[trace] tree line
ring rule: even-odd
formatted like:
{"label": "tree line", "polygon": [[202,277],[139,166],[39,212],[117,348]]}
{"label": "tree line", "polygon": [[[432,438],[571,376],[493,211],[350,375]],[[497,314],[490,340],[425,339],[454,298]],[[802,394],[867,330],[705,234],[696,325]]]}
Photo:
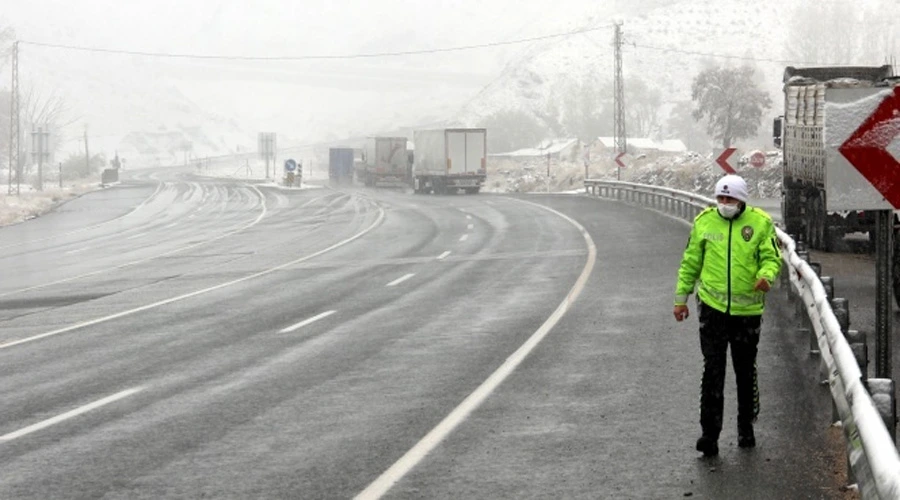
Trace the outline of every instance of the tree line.
{"label": "tree line", "polygon": [[[726,148],[733,145],[737,140],[755,137],[762,122],[763,112],[772,106],[771,98],[757,85],[756,70],[750,66],[731,67],[714,66],[700,72],[693,80],[691,100],[675,103],[664,123],[661,111],[663,107],[661,92],[637,77],[627,78],[625,84],[625,101],[626,129],[628,137],[680,138],[691,148],[706,144],[710,139]],[[516,109],[501,110],[483,118],[477,125],[490,129],[489,151],[496,153],[534,146],[547,137],[569,137],[592,143],[597,137],[614,135],[614,107],[612,82],[600,83],[594,79],[565,85],[549,99],[544,107],[530,110]]]}

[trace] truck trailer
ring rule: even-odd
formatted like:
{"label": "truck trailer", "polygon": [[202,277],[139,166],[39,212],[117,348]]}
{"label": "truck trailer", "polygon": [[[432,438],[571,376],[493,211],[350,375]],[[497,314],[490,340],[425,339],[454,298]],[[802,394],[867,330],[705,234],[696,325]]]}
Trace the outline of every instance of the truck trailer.
{"label": "truck trailer", "polygon": [[365,186],[374,187],[407,188],[410,184],[407,149],[407,137],[371,137],[366,139],[366,146],[363,160],[364,168],[362,180]]}
{"label": "truck trailer", "polygon": [[[870,248],[874,248],[875,213],[862,210],[840,212],[827,210],[826,176],[828,155],[826,147],[826,102],[839,101],[842,106],[863,105],[865,98],[884,91],[886,87],[900,85],[893,76],[891,67],[886,65],[878,67],[826,67],[804,68],[786,67],[783,78],[784,102],[784,115],[775,119],[773,131],[775,145],[783,150],[782,218],[785,231],[803,241],[811,248],[826,251],[840,250],[845,235],[852,233],[868,233]],[[900,306],[900,220],[895,210],[894,219],[892,273],[895,299]]]}
{"label": "truck trailer", "polygon": [[485,181],[487,152],[486,128],[461,128],[455,129],[421,130],[414,132],[415,151],[412,172],[412,185],[415,193],[430,193],[440,194],[455,193],[459,188],[470,194],[478,193]]}
{"label": "truck trailer", "polygon": [[329,149],[329,183],[333,186],[344,186],[353,184],[354,168],[354,152],[353,148],[339,147]]}

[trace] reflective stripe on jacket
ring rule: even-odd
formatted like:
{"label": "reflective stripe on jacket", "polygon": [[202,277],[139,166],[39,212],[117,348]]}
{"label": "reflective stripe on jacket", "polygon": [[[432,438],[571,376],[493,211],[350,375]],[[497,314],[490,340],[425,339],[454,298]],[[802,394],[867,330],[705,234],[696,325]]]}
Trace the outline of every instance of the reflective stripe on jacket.
{"label": "reflective stripe on jacket", "polygon": [[754,207],[746,206],[744,211],[732,220],[722,218],[715,207],[709,207],[699,214],[695,219],[679,270],[675,301],[676,305],[686,304],[688,296],[697,288],[698,297],[709,306],[724,313],[739,316],[761,315],[764,309],[765,293],[752,290],[759,278],[765,278],[771,285],[780,271],[782,263],[774,226],[770,216],[762,210]]}

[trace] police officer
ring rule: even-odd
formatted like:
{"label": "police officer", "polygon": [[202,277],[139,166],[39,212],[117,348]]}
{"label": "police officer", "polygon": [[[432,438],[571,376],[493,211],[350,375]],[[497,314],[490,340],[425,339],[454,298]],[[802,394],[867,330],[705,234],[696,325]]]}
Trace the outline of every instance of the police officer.
{"label": "police officer", "polygon": [[751,449],[756,444],[753,426],[759,411],[759,399],[756,360],[765,296],[781,269],[781,257],[772,218],[761,209],[747,205],[748,195],[746,181],[737,175],[726,175],[717,182],[715,189],[717,206],[707,208],[695,218],[678,273],[674,311],[675,319],[680,322],[689,316],[687,298],[696,288],[700,328],[700,343],[704,364],[701,386],[700,419],[702,434],[695,447],[706,456],[718,455],[718,439],[722,428],[724,399],[723,392],[727,361],[726,354],[729,345],[736,379],[738,406],[738,446]]}

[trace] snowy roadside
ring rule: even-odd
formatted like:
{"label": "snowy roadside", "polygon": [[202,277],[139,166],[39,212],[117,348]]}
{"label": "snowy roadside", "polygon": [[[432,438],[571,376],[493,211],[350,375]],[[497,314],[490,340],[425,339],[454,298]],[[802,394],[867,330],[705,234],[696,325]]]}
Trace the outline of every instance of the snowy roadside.
{"label": "snowy roadside", "polygon": [[[58,206],[85,193],[103,188],[98,179],[83,179],[65,184],[62,188],[58,186],[45,186],[42,191],[35,190],[31,185],[21,184],[19,188],[19,194],[8,194],[9,190],[8,184],[0,184],[0,226],[6,226],[19,223],[39,216],[49,212]],[[15,192],[16,186],[12,186]]]}
{"label": "snowy roadside", "polygon": [[[594,162],[587,168],[587,177],[593,179],[616,180],[662,186],[708,196],[712,194],[716,182],[724,173],[710,158],[694,153],[645,156],[617,173],[611,160]],[[557,193],[568,192],[575,193],[582,192],[586,169],[582,163],[557,159],[553,159],[548,163],[546,159],[498,159],[490,161],[484,192],[550,192]],[[764,167],[756,168],[746,165],[739,168],[737,173],[747,179],[752,199],[780,198],[782,175],[781,155],[772,155]]]}
{"label": "snowy roadside", "polygon": [[[546,159],[507,160],[502,159],[490,161],[484,191],[502,193],[535,193],[546,192],[575,194],[584,192],[585,167],[581,163],[555,159],[550,161],[549,168]],[[693,153],[647,157],[637,161],[629,168],[621,170],[618,174],[622,181],[664,186],[705,195],[711,194],[716,181],[724,173],[710,159]],[[68,183],[62,188],[47,185],[43,191],[35,191],[31,185],[21,184],[19,195],[8,195],[8,185],[0,183],[0,226],[16,224],[49,212],[64,202],[88,192],[103,189],[98,177]],[[317,176],[304,180],[301,186],[288,187],[270,178],[265,178],[263,167],[235,167],[232,163],[198,168],[192,173],[202,177],[234,179],[252,181],[259,184],[284,189],[315,189],[323,186],[305,181],[327,181],[326,171],[316,172]],[[774,199],[780,197],[782,170],[780,157],[769,158],[769,164],[757,170],[746,165],[737,172],[746,178],[751,189],[751,196],[757,199]],[[592,163],[587,170],[589,178],[613,180],[618,176],[611,160]]]}

